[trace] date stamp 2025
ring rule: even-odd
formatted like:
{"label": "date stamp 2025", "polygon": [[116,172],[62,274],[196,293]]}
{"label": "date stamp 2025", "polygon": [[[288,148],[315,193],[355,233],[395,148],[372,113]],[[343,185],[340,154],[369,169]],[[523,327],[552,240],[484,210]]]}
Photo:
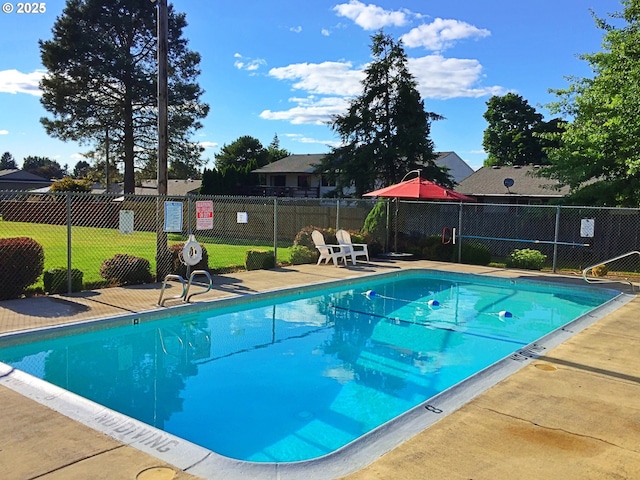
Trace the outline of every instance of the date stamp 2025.
{"label": "date stamp 2025", "polygon": [[8,14],[14,13],[17,14],[42,14],[46,12],[46,2],[27,2],[29,3],[21,2],[14,3],[8,2],[3,3],[1,8],[3,13]]}

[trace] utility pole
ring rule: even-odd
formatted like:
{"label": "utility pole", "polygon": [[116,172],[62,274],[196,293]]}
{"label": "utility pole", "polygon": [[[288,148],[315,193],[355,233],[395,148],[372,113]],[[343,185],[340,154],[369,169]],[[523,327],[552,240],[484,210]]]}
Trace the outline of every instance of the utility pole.
{"label": "utility pole", "polygon": [[164,224],[164,203],[167,193],[168,178],[167,165],[168,143],[168,76],[167,69],[168,47],[168,21],[167,0],[157,0],[157,46],[158,76],[157,80],[158,88],[157,95],[158,119],[157,186],[158,195],[157,200],[157,220],[156,277],[159,282],[169,273],[171,268],[167,240],[167,235],[163,228]]}

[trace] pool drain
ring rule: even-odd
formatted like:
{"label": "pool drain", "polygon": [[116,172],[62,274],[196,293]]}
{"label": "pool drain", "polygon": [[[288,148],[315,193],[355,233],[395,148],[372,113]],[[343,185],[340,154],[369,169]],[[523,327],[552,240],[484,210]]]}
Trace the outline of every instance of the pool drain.
{"label": "pool drain", "polygon": [[166,467],[152,467],[142,471],[136,476],[136,480],[171,480],[175,478],[176,473],[173,469]]}

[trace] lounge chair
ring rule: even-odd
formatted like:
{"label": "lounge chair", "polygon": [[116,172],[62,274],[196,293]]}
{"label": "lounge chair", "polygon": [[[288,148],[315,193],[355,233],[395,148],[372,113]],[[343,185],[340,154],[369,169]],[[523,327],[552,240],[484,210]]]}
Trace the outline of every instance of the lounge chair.
{"label": "lounge chair", "polygon": [[367,244],[357,243],[353,244],[349,232],[345,230],[339,230],[335,233],[339,244],[343,248],[344,252],[347,256],[351,256],[352,262],[355,266],[356,262],[356,257],[365,257],[368,264],[369,262],[369,257]]}
{"label": "lounge chair", "polygon": [[347,256],[343,249],[340,245],[336,245],[326,244],[323,234],[317,230],[312,231],[312,238],[314,243],[320,254],[317,264],[319,265],[323,260],[327,263],[331,259],[337,268],[340,259],[342,259],[346,266],[347,260]]}

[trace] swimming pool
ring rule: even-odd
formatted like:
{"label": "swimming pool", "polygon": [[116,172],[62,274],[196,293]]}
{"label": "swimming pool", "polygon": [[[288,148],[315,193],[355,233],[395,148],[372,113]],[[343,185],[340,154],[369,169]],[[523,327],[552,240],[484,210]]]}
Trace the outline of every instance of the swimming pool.
{"label": "swimming pool", "polygon": [[[542,347],[531,343],[614,298],[619,292],[587,288],[565,289],[538,283],[421,271],[364,279],[358,282],[288,292],[285,296],[216,303],[213,309],[191,308],[175,309],[179,318],[140,317],[121,319],[118,327],[96,330],[94,325],[81,335],[59,336],[36,341],[4,339],[0,359],[24,371],[228,457],[268,463],[292,462],[322,456],[374,431],[406,411],[418,407],[435,418],[444,412],[443,403],[430,400],[464,379],[508,357],[517,363],[518,357]],[[135,425],[97,413],[94,423],[113,427],[122,437],[137,435],[159,451],[170,449],[173,441],[142,435]]]}

